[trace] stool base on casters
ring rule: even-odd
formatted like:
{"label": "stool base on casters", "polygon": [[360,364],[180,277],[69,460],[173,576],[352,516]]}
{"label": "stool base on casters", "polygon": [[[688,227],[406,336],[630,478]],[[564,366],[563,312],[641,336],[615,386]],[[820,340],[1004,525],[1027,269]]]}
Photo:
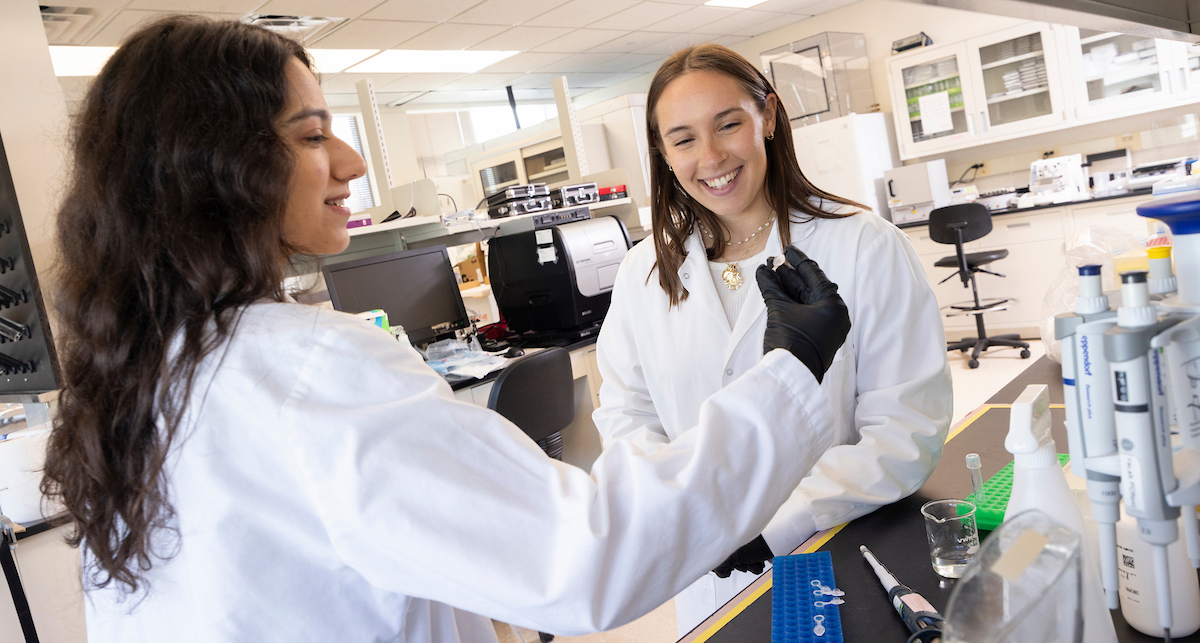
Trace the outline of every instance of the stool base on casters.
{"label": "stool base on casters", "polygon": [[978,368],[979,364],[978,360],[980,353],[992,346],[1000,346],[1021,348],[1020,357],[1025,359],[1030,357],[1029,344],[1021,341],[1019,334],[1007,334],[988,337],[985,330],[981,313],[976,315],[976,321],[978,333],[978,337],[968,337],[956,342],[950,342],[947,346],[948,351],[958,350],[965,352],[970,348],[971,356],[968,365],[971,369]]}

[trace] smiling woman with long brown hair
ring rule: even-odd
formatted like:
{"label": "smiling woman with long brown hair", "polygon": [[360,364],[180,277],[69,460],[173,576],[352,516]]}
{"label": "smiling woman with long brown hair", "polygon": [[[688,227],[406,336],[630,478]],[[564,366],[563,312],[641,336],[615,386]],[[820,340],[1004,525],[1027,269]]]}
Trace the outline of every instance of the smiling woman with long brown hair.
{"label": "smiling woman with long brown hair", "polygon": [[[798,302],[802,284],[820,285],[791,267],[762,273],[776,318],[763,364],[706,404],[692,438],[653,455],[617,450],[602,455],[589,473],[550,459],[517,428],[489,410],[459,402],[413,348],[353,316],[296,303],[280,287],[291,257],[339,253],[347,247],[348,183],[365,171],[363,159],[330,132],[330,112],[303,47],[278,35],[243,23],[174,16],[140,28],[114,53],[88,92],[74,131],[74,163],[57,224],[60,248],[58,303],[64,384],[47,454],[43,492],[64,505],[76,528],[70,541],[83,549],[88,635],[91,643],[151,641],[495,641],[490,617],[551,632],[575,633],[619,625],[656,607],[760,529],[832,436],[828,418],[811,404],[821,370],[797,359],[806,340],[791,331],[815,304]],[[680,560],[647,566],[645,556],[663,560],[681,550],[663,538],[660,519],[671,515],[682,539],[708,527],[703,517],[735,503],[748,505],[721,530],[682,549]],[[775,431],[772,417],[811,417],[805,432]],[[832,353],[845,336],[833,327],[821,336]],[[736,441],[741,457],[716,464]],[[820,304],[839,311],[836,294],[827,294]]]}
{"label": "smiling woman with long brown hair", "polygon": [[[725,562],[675,598],[675,608],[681,637],[751,582],[774,554],[787,554],[818,530],[836,526],[911,494],[926,480],[939,459],[951,416],[951,390],[941,319],[930,285],[906,236],[866,207],[822,190],[806,178],[797,163],[788,115],[767,79],[742,56],[720,45],[701,45],[677,51],[656,71],[646,100],[651,169],[652,238],[633,248],[621,266],[597,349],[603,383],[593,418],[609,449],[630,442],[649,452],[679,438],[696,421],[702,399],[724,389],[763,359],[762,338],[770,335],[771,312],[751,275],[771,257],[786,253],[816,264],[829,277],[849,309],[851,329],[845,344],[824,365],[818,404],[833,416],[838,436],[761,535],[739,548]],[[780,430],[808,430],[804,418],[778,416]],[[816,333],[823,322],[815,321],[805,329]],[[724,525],[724,516],[712,516],[714,525]]]}

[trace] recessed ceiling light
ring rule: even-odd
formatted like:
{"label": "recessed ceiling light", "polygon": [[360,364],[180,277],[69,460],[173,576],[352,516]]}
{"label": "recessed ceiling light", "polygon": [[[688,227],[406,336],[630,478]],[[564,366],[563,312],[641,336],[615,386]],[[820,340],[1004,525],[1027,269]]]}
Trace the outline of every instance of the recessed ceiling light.
{"label": "recessed ceiling light", "polygon": [[116,47],[51,46],[49,48],[53,66],[56,76],[96,76],[112,54],[116,51]]}
{"label": "recessed ceiling light", "polygon": [[319,49],[313,48],[307,50],[314,60],[318,73],[329,74],[340,72],[353,65],[379,52],[379,49]]}
{"label": "recessed ceiling light", "polygon": [[519,52],[513,51],[476,51],[462,50],[446,51],[424,50],[386,50],[346,70],[351,73],[473,73]]}
{"label": "recessed ceiling light", "polygon": [[709,0],[703,4],[710,6],[740,8],[748,8],[765,2],[767,0]]}

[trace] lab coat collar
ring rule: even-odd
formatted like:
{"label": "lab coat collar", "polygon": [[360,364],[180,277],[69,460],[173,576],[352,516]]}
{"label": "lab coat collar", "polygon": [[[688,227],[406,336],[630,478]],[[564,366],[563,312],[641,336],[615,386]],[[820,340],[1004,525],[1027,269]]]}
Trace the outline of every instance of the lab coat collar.
{"label": "lab coat collar", "polygon": [[709,269],[707,255],[698,225],[685,242],[686,257],[678,270],[678,276],[688,292],[688,304],[699,307],[727,333],[731,332],[730,325],[715,289],[716,285]]}

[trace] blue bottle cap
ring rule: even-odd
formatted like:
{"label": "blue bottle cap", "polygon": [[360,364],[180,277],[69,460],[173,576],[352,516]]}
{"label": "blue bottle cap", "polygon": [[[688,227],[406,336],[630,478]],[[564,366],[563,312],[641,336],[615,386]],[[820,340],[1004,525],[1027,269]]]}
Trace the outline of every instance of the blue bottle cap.
{"label": "blue bottle cap", "polygon": [[1078,272],[1080,276],[1097,276],[1101,274],[1101,265],[1083,265],[1078,268]]}

